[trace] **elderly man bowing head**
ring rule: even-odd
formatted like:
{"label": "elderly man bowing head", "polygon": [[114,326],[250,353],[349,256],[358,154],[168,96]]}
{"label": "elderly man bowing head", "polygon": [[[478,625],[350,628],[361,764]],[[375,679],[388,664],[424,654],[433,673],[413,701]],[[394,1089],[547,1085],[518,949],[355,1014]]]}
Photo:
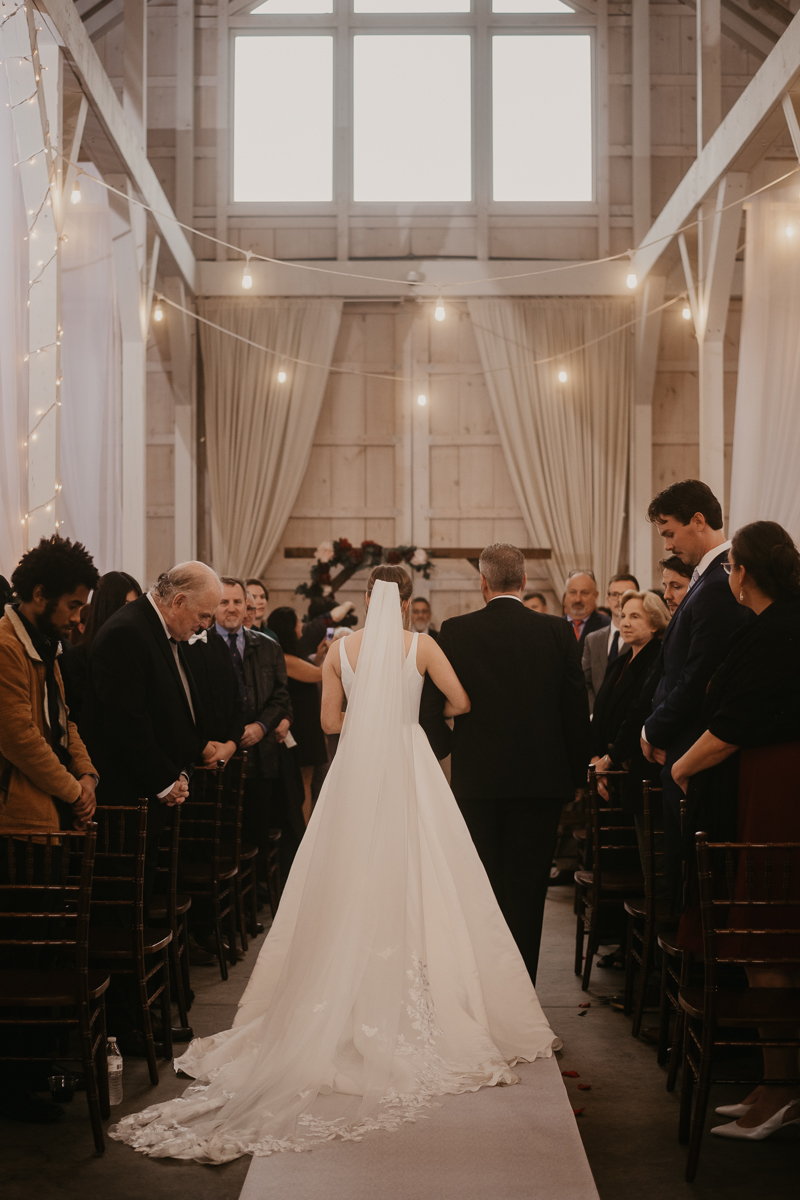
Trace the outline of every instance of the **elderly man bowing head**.
{"label": "elderly man bowing head", "polygon": [[148,592],[114,614],[98,632],[89,656],[89,682],[84,709],[86,742],[93,750],[102,782],[98,794],[99,803],[126,804],[145,796],[149,799],[147,892],[154,878],[154,849],[164,823],[164,806],[182,803],[188,794],[188,783],[194,764],[201,761],[204,747],[198,697],[182,647],[194,633],[209,627],[223,591],[217,574],[203,563],[194,561],[180,564],[160,576]]}

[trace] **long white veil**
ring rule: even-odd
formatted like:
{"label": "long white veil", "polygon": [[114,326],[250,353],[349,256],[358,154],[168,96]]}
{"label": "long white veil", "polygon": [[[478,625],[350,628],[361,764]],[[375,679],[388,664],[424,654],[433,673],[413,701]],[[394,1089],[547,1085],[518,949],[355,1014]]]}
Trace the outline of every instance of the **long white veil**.
{"label": "long white veil", "polygon": [[[208,1086],[189,1090],[184,1098],[160,1106],[156,1124],[138,1130],[137,1147],[165,1155],[196,1157],[197,1142],[206,1142],[205,1157],[218,1161],[296,1135],[296,1122],[319,1094],[334,1091],[360,1095],[356,1119],[361,1122],[390,1092],[408,964],[405,949],[411,943],[422,950],[422,932],[419,923],[409,939],[406,921],[419,905],[404,902],[410,888],[419,891],[419,880],[409,879],[406,845],[415,835],[414,779],[409,750],[411,716],[404,709],[405,648],[398,586],[391,582],[375,581],[344,726],[337,751],[288,880],[277,915],[237,1013],[233,1031],[193,1043],[178,1064]],[[156,1117],[152,1109],[117,1126],[117,1135],[129,1141],[125,1125]],[[165,1140],[165,1120],[183,1127]]]}

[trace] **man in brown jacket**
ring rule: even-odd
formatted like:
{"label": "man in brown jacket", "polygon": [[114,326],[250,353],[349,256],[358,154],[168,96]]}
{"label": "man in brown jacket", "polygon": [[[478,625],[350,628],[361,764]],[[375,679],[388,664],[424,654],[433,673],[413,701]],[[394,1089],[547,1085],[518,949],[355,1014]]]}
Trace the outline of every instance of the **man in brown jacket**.
{"label": "man in brown jacket", "polygon": [[[0,620],[0,883],[9,883],[11,862],[26,854],[26,843],[14,837],[28,831],[47,831],[84,825],[94,813],[97,775],[82,740],[68,714],[58,660],[62,652],[61,639],[70,635],[99,577],[92,560],[82,545],[54,536],[24,555],[11,577],[17,602],[5,606],[5,614]],[[42,1085],[42,1063],[5,1061],[0,1066],[0,1115],[14,1120],[46,1124],[63,1115],[63,1109],[42,1099],[35,1090]],[[0,1033],[0,1055],[43,1052],[35,1031],[10,1028]],[[4,948],[4,965],[24,968],[38,965],[27,949]],[[44,854],[44,847],[33,844],[35,873],[38,853]]]}
{"label": "man in brown jacket", "polygon": [[18,603],[6,605],[0,628],[0,838],[30,830],[52,830],[86,822],[94,813],[97,775],[74,723],[69,718],[58,661],[62,648],[60,639],[69,637],[99,577],[90,555],[80,543],[74,543],[55,535],[23,556],[11,578]]}

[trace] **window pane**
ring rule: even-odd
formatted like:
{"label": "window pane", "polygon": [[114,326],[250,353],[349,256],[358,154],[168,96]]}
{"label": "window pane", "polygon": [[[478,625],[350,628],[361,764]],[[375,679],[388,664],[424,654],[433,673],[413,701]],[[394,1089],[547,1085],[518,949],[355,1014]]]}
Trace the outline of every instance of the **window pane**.
{"label": "window pane", "polygon": [[589,201],[593,198],[592,171],[591,41],[589,36],[524,36],[493,36],[493,193],[495,201]]}
{"label": "window pane", "polygon": [[470,0],[354,0],[354,13],[455,13],[470,12]]}
{"label": "window pane", "polygon": [[467,35],[362,35],[354,37],[354,198],[358,201],[413,202],[471,200],[471,38]]}
{"label": "window pane", "polygon": [[333,13],[333,0],[266,0],[251,11],[251,15],[319,14]]}
{"label": "window pane", "polygon": [[492,11],[496,13],[574,13],[575,9],[559,0],[493,0]]}
{"label": "window pane", "polygon": [[235,39],[234,121],[234,201],[280,202],[328,201],[332,200],[332,84],[333,44],[332,37],[242,37]]}

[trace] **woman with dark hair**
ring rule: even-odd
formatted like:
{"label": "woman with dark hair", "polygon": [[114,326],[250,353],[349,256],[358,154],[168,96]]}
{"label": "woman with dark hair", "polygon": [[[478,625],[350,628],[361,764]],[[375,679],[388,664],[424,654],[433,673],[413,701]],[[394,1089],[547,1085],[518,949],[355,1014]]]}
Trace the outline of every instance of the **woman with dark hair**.
{"label": "woman with dark hair", "polygon": [[61,659],[61,669],[65,690],[67,704],[73,719],[79,727],[82,707],[87,684],[88,658],[92,643],[99,630],[112,615],[126,604],[132,602],[142,595],[142,589],[134,577],[123,571],[110,571],[101,577],[93,593],[83,634],[75,649]]}
{"label": "woman with dark hair", "polygon": [[312,801],[312,781],[315,767],[328,763],[327,745],[320,721],[321,700],[319,686],[322,680],[322,667],[328,648],[328,642],[324,639],[320,642],[312,661],[299,656],[299,642],[302,632],[302,622],[293,607],[284,606],[271,611],[267,623],[269,629],[277,639],[284,653],[288,677],[289,691],[294,715],[290,732],[297,745],[292,750],[302,774],[304,793],[303,814],[307,825],[311,815]]}
{"label": "woman with dark hair", "polygon": [[[698,813],[690,828],[707,830],[712,840],[751,842],[800,842],[800,555],[789,534],[776,522],[758,521],[743,527],[733,535],[727,567],[733,596],[756,616],[732,637],[728,655],[710,681],[705,705],[706,731],[673,766],[673,778],[689,796],[690,806]],[[793,1085],[760,1086],[741,1104],[716,1109],[718,1113],[740,1119],[711,1131],[721,1136],[760,1140],[788,1122],[800,1120],[800,1073],[797,1049],[774,1047],[763,1050],[765,1078],[797,1080]],[[793,968],[768,969],[755,966],[746,968],[751,987],[800,987],[800,970]],[[682,943],[697,949],[697,918],[687,912],[681,926]],[[762,917],[763,927],[786,928],[786,911],[774,906]],[[800,879],[800,860],[791,862],[793,879]],[[770,1027],[770,1037],[780,1040],[782,1035],[778,1027]],[[783,1037],[797,1037],[797,1030],[787,1028]],[[735,929],[735,907],[729,919]],[[787,957],[796,959],[796,945]]]}

